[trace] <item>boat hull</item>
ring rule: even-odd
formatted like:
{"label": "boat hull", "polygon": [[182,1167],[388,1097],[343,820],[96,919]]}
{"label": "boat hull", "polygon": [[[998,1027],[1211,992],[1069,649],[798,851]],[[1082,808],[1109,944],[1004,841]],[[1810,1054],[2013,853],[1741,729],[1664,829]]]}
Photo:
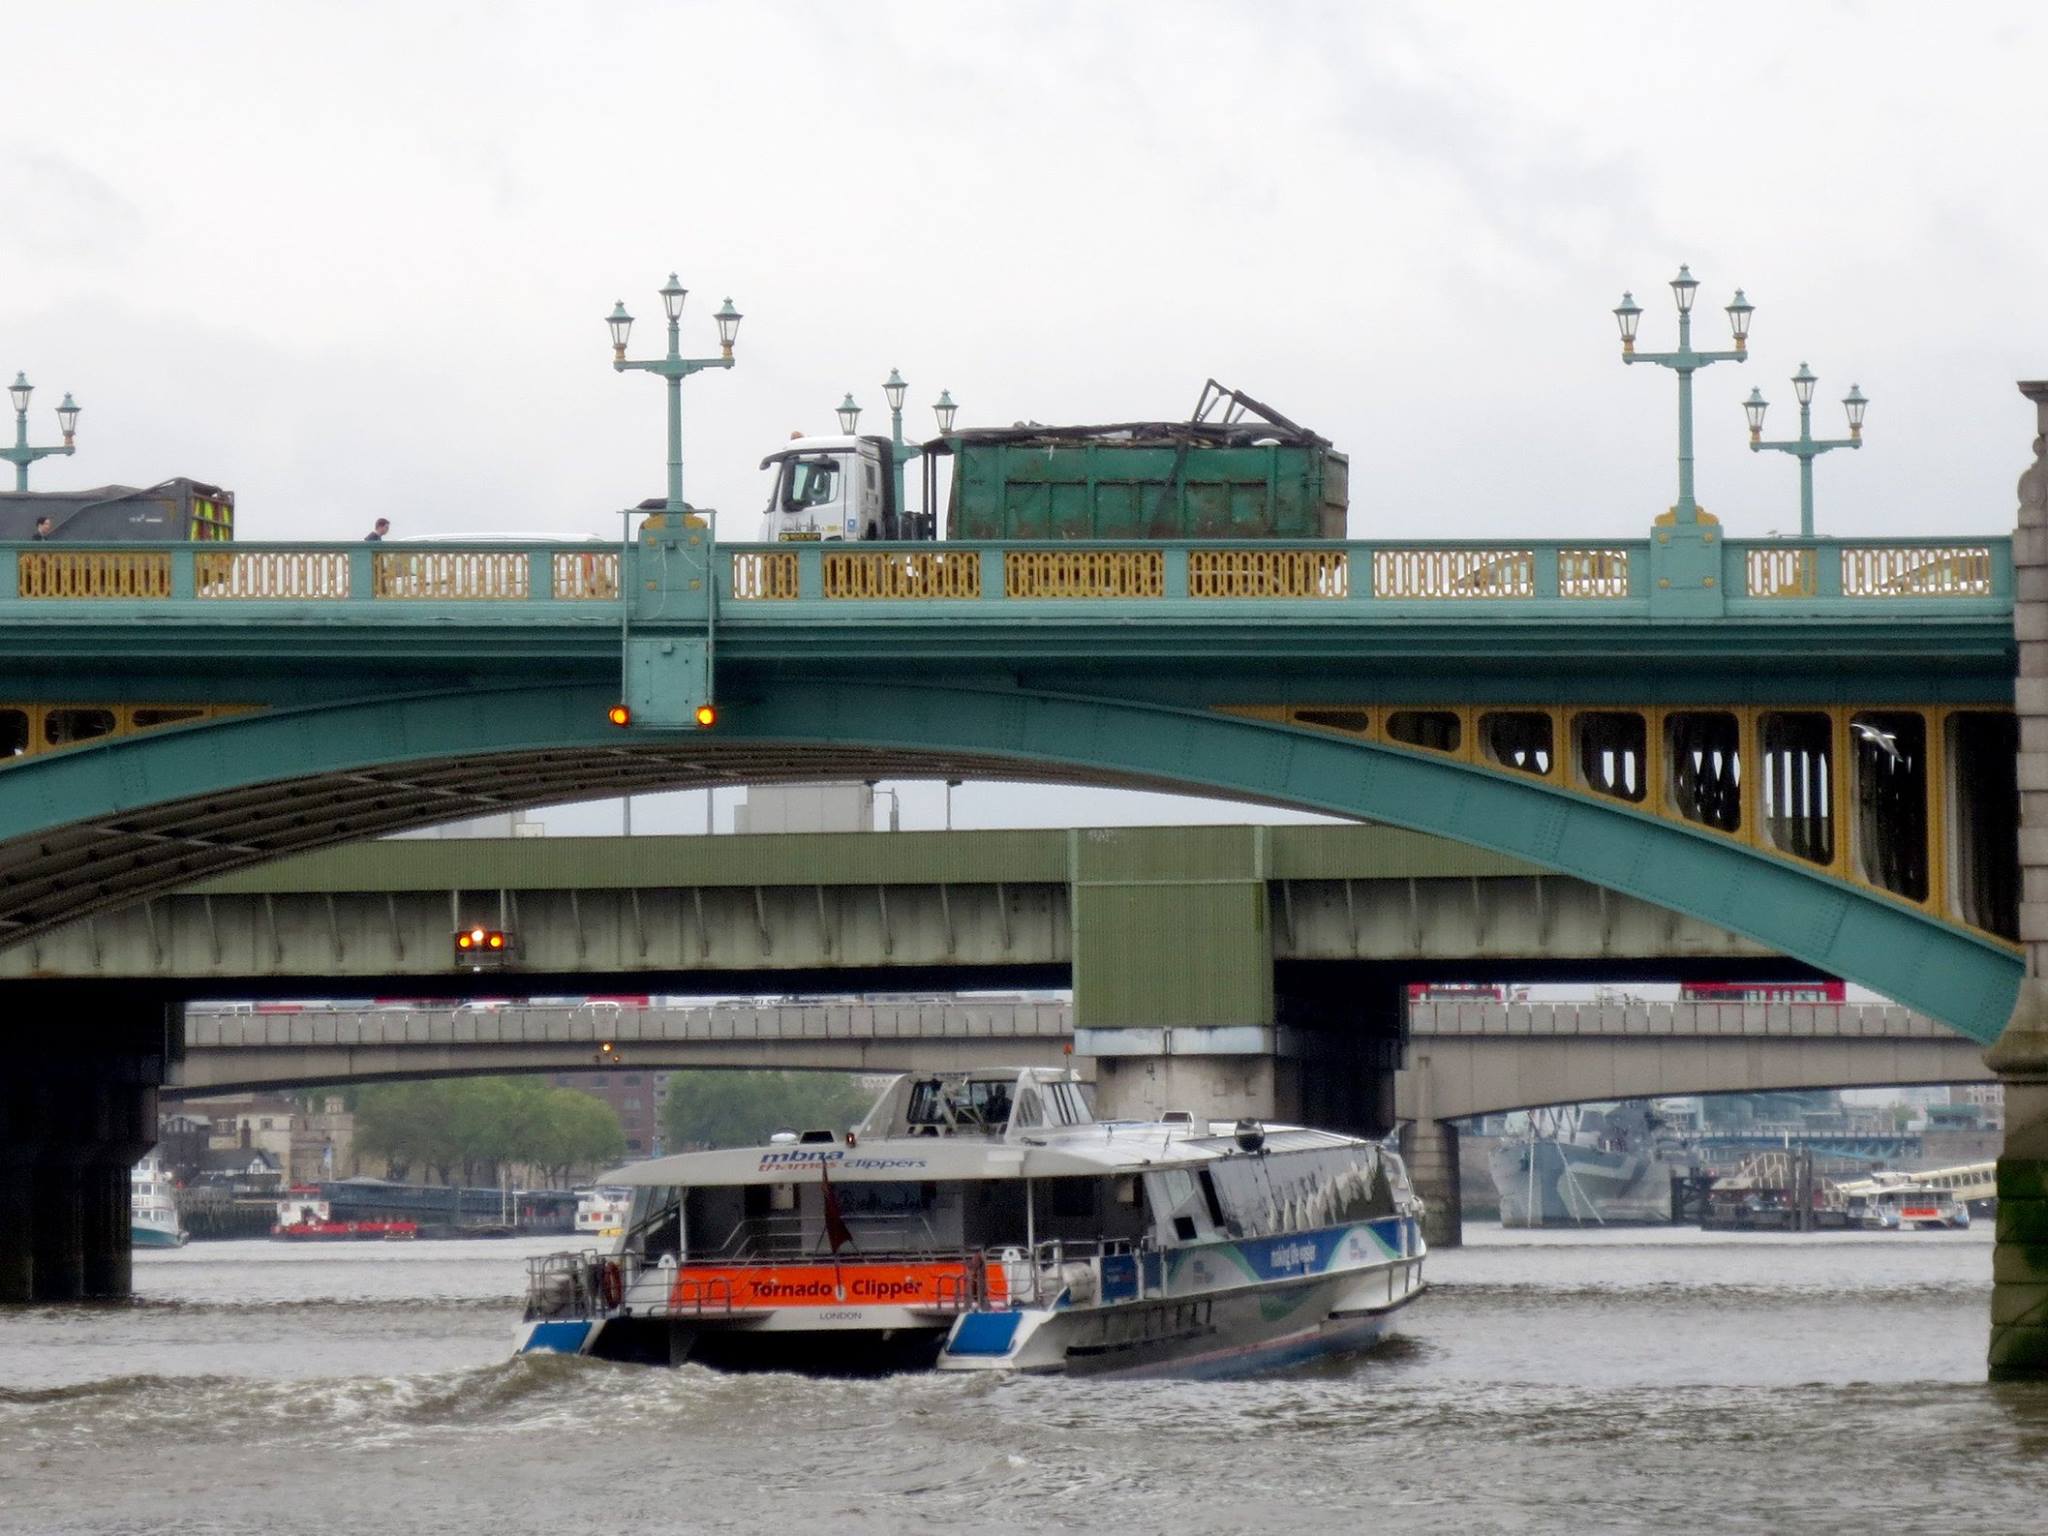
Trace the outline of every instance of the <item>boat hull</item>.
{"label": "boat hull", "polygon": [[140,1224],[131,1224],[131,1246],[136,1249],[173,1249],[183,1246],[189,1239],[189,1234],[181,1230],[169,1231],[159,1227]]}
{"label": "boat hull", "polygon": [[[1210,1326],[1197,1333],[1157,1341],[1110,1344],[1062,1343],[1061,1333],[1085,1340],[1085,1330],[1055,1330],[1044,1342],[1063,1358],[1014,1368],[1027,1372],[1085,1377],[1204,1379],[1260,1374],[1330,1356],[1361,1352],[1380,1344],[1393,1329],[1399,1311],[1423,1293],[1419,1283],[1389,1306],[1346,1314],[1327,1307],[1326,1286],[1310,1287],[1298,1314],[1315,1319],[1307,1324],[1276,1324],[1262,1316],[1262,1307],[1275,1299],[1272,1295],[1223,1301],[1212,1310]],[[960,1369],[942,1360],[941,1369]]]}
{"label": "boat hull", "polygon": [[273,1226],[270,1234],[273,1240],[300,1242],[406,1241],[416,1239],[418,1232],[417,1223],[372,1221],[368,1222],[337,1222],[301,1223],[289,1226]]}
{"label": "boat hull", "polygon": [[773,1371],[822,1376],[870,1377],[931,1370],[945,1342],[950,1322],[886,1328],[766,1328],[742,1322],[729,1324],[624,1315],[595,1319],[525,1321],[515,1330],[514,1353],[586,1355],[615,1362],[661,1365],[695,1364],[730,1373]]}
{"label": "boat hull", "polygon": [[[1230,1377],[1264,1372],[1328,1355],[1354,1352],[1375,1346],[1392,1330],[1397,1313],[1423,1294],[1422,1261],[1426,1251],[1413,1222],[1402,1220],[1363,1227],[1199,1247],[1176,1253],[1162,1293],[1075,1307],[1062,1298],[1049,1307],[980,1310],[957,1323],[937,1364],[940,1370],[1126,1377]],[[1324,1267],[1295,1275],[1284,1270],[1298,1258]],[[1224,1283],[1244,1276],[1250,1283]]]}

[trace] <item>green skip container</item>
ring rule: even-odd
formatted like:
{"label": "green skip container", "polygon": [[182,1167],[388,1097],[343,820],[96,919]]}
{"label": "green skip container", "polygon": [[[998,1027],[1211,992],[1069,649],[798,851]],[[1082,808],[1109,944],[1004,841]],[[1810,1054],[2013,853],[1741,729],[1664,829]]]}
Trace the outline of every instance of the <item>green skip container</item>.
{"label": "green skip container", "polygon": [[1346,537],[1349,461],[1325,440],[1290,424],[1242,420],[1235,422],[1157,422],[1063,428],[1036,426],[964,431],[926,444],[927,506],[934,504],[944,455],[953,457],[945,527],[948,540],[1340,540]]}

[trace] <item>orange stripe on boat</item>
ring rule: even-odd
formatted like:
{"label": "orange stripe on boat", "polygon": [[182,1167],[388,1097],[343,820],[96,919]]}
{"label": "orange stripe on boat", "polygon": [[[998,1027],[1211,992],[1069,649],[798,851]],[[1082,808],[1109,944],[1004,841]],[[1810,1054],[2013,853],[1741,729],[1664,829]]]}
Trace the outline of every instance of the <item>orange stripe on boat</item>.
{"label": "orange stripe on boat", "polygon": [[[959,1262],[920,1264],[815,1261],[791,1264],[743,1266],[686,1266],[678,1270],[670,1292],[672,1307],[714,1309],[728,1304],[736,1310],[778,1307],[891,1305],[933,1307],[962,1305],[967,1282],[967,1267]],[[991,1297],[1001,1300],[1007,1290],[1001,1266],[990,1266],[986,1275]]]}

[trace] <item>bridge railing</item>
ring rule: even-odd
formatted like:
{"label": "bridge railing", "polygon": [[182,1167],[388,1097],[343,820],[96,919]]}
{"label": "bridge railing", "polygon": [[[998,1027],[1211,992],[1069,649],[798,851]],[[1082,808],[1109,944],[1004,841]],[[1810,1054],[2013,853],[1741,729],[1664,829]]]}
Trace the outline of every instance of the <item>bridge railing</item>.
{"label": "bridge railing", "polygon": [[1925,1015],[1888,1003],[1666,1001],[1517,1003],[1423,1000],[1410,1005],[1410,1034],[1413,1039],[1489,1038],[1630,1037],[1701,1039],[1718,1037],[1761,1038],[1924,1040],[1953,1043],[1961,1038],[1955,1030]]}
{"label": "bridge railing", "polygon": [[[964,544],[933,546],[822,544],[721,547],[722,595],[736,603],[996,601],[1286,601],[1306,604],[1429,603],[1485,608],[1513,604],[1570,605],[1585,613],[1654,606],[1649,541],[1643,540],[1518,542],[1471,541],[1308,543],[1281,542]],[[1968,540],[1728,541],[1721,546],[1719,584],[1731,604],[1823,604],[1944,600],[2010,601],[2013,580],[2008,538]]]}
{"label": "bridge railing", "polygon": [[92,545],[65,543],[0,544],[0,601],[189,600],[212,603],[278,602],[311,603],[343,602],[428,603],[479,601],[616,602],[620,593],[619,550],[592,543],[511,544],[481,541],[477,544],[234,544]]}
{"label": "bridge railing", "polygon": [[[1421,603],[1451,611],[1503,611],[1528,605],[1592,617],[1650,611],[1658,604],[1648,540],[1282,542],[1276,541],[725,545],[718,550],[720,596],[742,612],[784,603],[1080,602],[1283,602],[1313,609]],[[503,544],[172,544],[166,545],[0,544],[0,600],[27,603],[123,602],[432,604],[479,602],[614,604],[621,594],[620,551],[591,543]],[[2010,540],[1996,539],[1727,540],[1720,543],[1718,584],[1731,610],[1784,612],[1853,603],[1904,610],[1934,604],[2004,605],[2013,592]]]}

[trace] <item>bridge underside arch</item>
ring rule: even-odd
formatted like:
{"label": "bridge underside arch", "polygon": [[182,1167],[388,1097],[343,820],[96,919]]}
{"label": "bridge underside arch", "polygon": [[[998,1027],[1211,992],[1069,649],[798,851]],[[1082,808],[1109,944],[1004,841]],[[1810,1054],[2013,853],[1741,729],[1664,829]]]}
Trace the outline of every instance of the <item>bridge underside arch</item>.
{"label": "bridge underside arch", "polygon": [[1214,711],[1011,690],[779,682],[760,698],[725,698],[717,730],[657,737],[630,736],[605,723],[602,689],[482,689],[243,715],[54,753],[7,768],[0,804],[0,944],[206,877],[312,848],[482,814],[627,792],[834,777],[966,778],[1086,784],[1207,795],[1385,822],[1507,854],[1717,924],[1940,1019],[1979,1041],[1995,1040],[2009,1016],[2021,966],[2014,954],[1905,906],[1805,872],[1790,863],[1655,818],[1465,764]]}

